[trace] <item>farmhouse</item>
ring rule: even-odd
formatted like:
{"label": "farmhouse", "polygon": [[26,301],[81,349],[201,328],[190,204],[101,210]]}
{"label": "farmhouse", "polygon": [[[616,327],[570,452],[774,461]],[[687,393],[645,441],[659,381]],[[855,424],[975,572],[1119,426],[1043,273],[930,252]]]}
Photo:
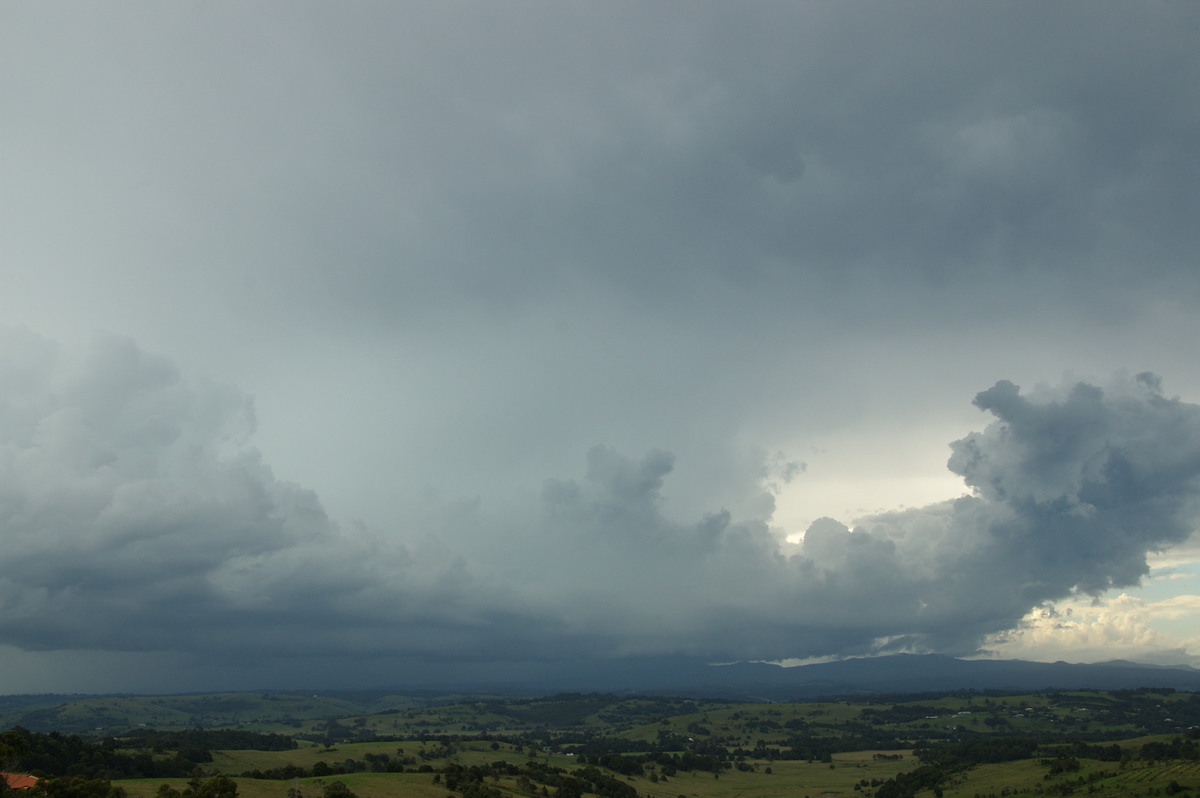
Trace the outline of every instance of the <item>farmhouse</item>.
{"label": "farmhouse", "polygon": [[32,787],[37,783],[38,778],[29,774],[0,772],[0,776],[4,778],[8,789],[27,789]]}

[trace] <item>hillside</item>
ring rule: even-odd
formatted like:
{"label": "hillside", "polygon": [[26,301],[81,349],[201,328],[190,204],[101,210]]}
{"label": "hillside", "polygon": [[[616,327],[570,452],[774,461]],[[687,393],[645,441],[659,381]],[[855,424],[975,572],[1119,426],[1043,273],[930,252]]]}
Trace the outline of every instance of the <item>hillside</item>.
{"label": "hillside", "polygon": [[[586,798],[713,798],[859,795],[874,798],[1015,794],[1125,796],[1181,795],[1200,784],[1200,693],[1139,689],[1115,691],[964,692],[775,703],[696,698],[580,693],[509,699],[485,695],[357,714],[241,724],[241,729],[156,729],[141,725],[88,738],[19,728],[0,734],[9,761],[46,779],[28,798],[351,798],[342,789],[359,798]],[[217,706],[225,713],[345,709],[350,700],[254,695],[207,696],[95,698],[64,704],[60,717],[89,716],[85,709],[158,711]],[[358,695],[359,709],[390,703],[382,696]],[[260,734],[252,726],[287,730]]]}
{"label": "hillside", "polygon": [[173,728],[236,726],[302,729],[315,721],[447,704],[468,697],[493,697],[498,700],[544,696],[558,692],[603,692],[748,701],[797,701],[823,697],[897,695],[958,690],[1021,692],[1070,689],[1114,690],[1144,688],[1200,690],[1200,671],[1186,667],[1167,668],[1122,662],[1082,664],[957,659],[936,655],[898,655],[785,668],[761,662],[716,666],[680,659],[650,659],[617,667],[563,675],[538,683],[486,683],[443,686],[437,690],[417,687],[372,690],[229,693],[158,696],[129,695],[111,696],[0,696],[0,727],[21,726],[33,730],[97,733],[138,726]]}

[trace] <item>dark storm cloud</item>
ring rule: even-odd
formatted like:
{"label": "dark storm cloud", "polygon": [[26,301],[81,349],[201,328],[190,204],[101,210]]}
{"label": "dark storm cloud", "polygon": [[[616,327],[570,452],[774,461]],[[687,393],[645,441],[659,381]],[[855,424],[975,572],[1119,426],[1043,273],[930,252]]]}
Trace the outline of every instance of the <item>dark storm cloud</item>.
{"label": "dark storm cloud", "polygon": [[[59,19],[58,41],[74,58],[103,57],[107,70],[75,70],[67,86],[51,68],[10,81],[13,99],[29,105],[11,134],[23,154],[48,156],[19,213],[55,200],[79,205],[82,238],[104,244],[123,231],[142,234],[127,245],[141,258],[184,260],[245,288],[223,294],[232,303],[254,300],[271,316],[299,306],[392,327],[443,317],[453,306],[504,314],[592,282],[615,287],[627,301],[710,300],[716,289],[768,287],[748,300],[803,301],[811,291],[847,291],[856,304],[883,302],[894,288],[935,279],[959,288],[985,277],[1014,294],[1037,297],[1045,266],[1124,284],[1137,274],[1174,274],[1196,246],[1196,120],[1195,8],[1022,3],[982,8],[945,3],[802,5],[548,7],[517,3],[502,11],[454,5],[362,6],[359,13],[335,13],[318,5],[260,6],[227,18],[228,6],[156,9],[147,16]],[[47,20],[17,8],[13,46],[46,34]],[[87,128],[69,122],[63,96],[86,104]],[[130,204],[97,208],[100,187]],[[70,242],[46,244],[67,255]]]}
{"label": "dark storm cloud", "polygon": [[[1147,573],[1146,554],[1183,541],[1195,527],[1200,493],[1200,406],[1166,398],[1148,374],[1102,388],[1082,382],[1026,396],[1007,381],[979,394],[975,404],[997,417],[988,428],[954,443],[950,465],[975,492],[952,502],[865,519],[853,530],[829,518],[813,523],[798,551],[790,551],[764,517],[739,519],[717,507],[686,522],[667,517],[663,490],[674,468],[674,456],[658,450],[633,459],[605,446],[590,450],[581,479],[549,479],[531,504],[494,507],[436,502],[424,511],[398,507],[395,529],[368,529],[331,521],[313,492],[276,480],[250,443],[254,416],[248,399],[232,388],[184,378],[170,362],[121,339],[102,338],[78,358],[27,332],[4,331],[0,517],[7,537],[0,572],[0,630],[9,644],[29,649],[177,651],[262,661],[337,654],[423,661],[517,661],[682,653],[715,659],[793,657],[908,649],[974,652],[986,634],[1012,628],[1034,603],[1133,584]],[[794,477],[798,464],[776,462],[769,473]]]}
{"label": "dark storm cloud", "polygon": [[[370,657],[455,658],[687,652],[726,660],[927,646],[966,652],[1044,599],[1135,582],[1150,552],[1190,529],[1192,405],[1163,398],[1149,381],[1026,393],[999,384],[978,399],[997,425],[955,444],[952,466],[974,495],[924,507],[961,489],[940,470],[945,441],[962,437],[978,419],[966,399],[1001,376],[1026,386],[1135,367],[1169,375],[1173,389],[1194,400],[1200,201],[1200,62],[1194,45],[1200,6],[1014,3],[652,4],[259,3],[136,4],[134,12],[18,0],[0,6],[0,259],[0,319],[45,334],[4,333],[0,429],[5,445],[0,603],[6,637],[24,647],[270,652],[298,661],[317,645]],[[96,330],[112,331],[83,356],[49,342],[84,340]],[[822,515],[800,549],[781,543]],[[213,374],[236,388],[184,375]]]}
{"label": "dark storm cloud", "polygon": [[[1012,294],[1025,294],[1013,270],[1033,288],[1044,265],[1122,282],[1138,277],[1127,259],[1138,253],[1137,271],[1174,273],[1196,240],[1178,221],[1197,202],[1189,187],[1198,167],[1190,141],[1197,104],[1181,92],[1198,71],[1181,17],[1116,9],[1084,15],[1076,5],[975,8],[947,4],[904,6],[851,3],[835,11],[807,6],[697,10],[684,34],[665,35],[653,19],[617,54],[583,51],[611,80],[580,80],[586,102],[561,96],[556,82],[520,69],[523,85],[509,109],[475,94],[464,101],[482,111],[477,153],[496,153],[497,119],[522,118],[524,139],[506,141],[505,157],[487,158],[492,170],[504,170],[493,191],[461,198],[471,217],[503,218],[490,242],[530,249],[544,269],[571,263],[642,298],[678,295],[683,268],[693,292],[707,275],[721,285],[770,285],[791,302],[811,291],[844,289],[870,279],[893,285],[939,279],[954,287],[999,279]],[[549,152],[566,168],[551,173],[544,165]],[[629,20],[620,10],[604,21],[618,26]]]}
{"label": "dark storm cloud", "polygon": [[[357,509],[386,492],[394,445],[420,453],[403,478],[485,486],[504,473],[564,473],[567,456],[600,441],[632,452],[658,445],[684,457],[690,445],[731,456],[737,435],[776,449],[773,429],[743,433],[750,418],[776,429],[801,394],[810,406],[794,437],[808,440],[866,405],[878,371],[904,359],[909,379],[952,380],[937,358],[909,354],[931,344],[963,360],[980,336],[1033,335],[1047,340],[1044,363],[1016,372],[1011,349],[995,349],[1005,368],[964,365],[955,395],[998,373],[1047,378],[1068,364],[1103,374],[1143,358],[1093,364],[1102,346],[1074,344],[1073,330],[1148,319],[1163,301],[1195,306],[1190,254],[1197,250],[1197,62],[1192,41],[1198,13],[1192,5],[1007,4],[984,8],[946,3],[555,5],[516,3],[498,9],[454,4],[363,4],[350,11],[310,3],[147,6],[123,16],[82,5],[63,15],[31,2],[6,5],[0,89],[7,112],[2,160],[9,280],[0,297],[2,315],[63,339],[107,328],[168,351],[203,373],[229,375],[271,410],[262,434],[330,483]],[[359,402],[349,416],[381,419],[391,408],[373,397],[402,397],[405,410],[365,431],[327,432],[292,399],[315,395],[313,406]],[[277,419],[286,414],[312,429],[308,450]],[[325,467],[325,448],[356,466],[346,478]]]}

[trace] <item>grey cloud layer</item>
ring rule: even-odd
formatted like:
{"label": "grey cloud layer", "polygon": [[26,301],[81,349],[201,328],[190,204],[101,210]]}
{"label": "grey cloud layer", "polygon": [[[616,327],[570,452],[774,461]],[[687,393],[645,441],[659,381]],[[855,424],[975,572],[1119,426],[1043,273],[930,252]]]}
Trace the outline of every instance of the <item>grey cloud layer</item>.
{"label": "grey cloud layer", "polygon": [[[0,601],[4,637],[30,649],[86,646],[199,651],[197,674],[219,650],[294,658],[346,650],[359,659],[689,652],[726,660],[924,646],[965,652],[1045,598],[1130,583],[1144,570],[1144,552],[1176,542],[1192,522],[1194,409],[1135,379],[1075,390],[1076,376],[1152,370],[1195,401],[1200,197],[1199,6],[1020,2],[985,7],[939,2],[552,4],[229,2],[177,5],[132,1],[131,12],[17,0],[0,5],[0,321],[44,334],[3,333]],[[779,542],[825,514],[843,519],[956,494],[956,480],[937,481],[947,441],[957,439],[951,462],[974,496],[920,509],[813,524],[801,549]],[[1064,382],[1051,392],[990,388],[978,400],[997,425],[965,439],[980,417],[967,399],[1002,376],[1024,386]],[[48,342],[83,340],[109,330],[86,354]],[[882,492],[842,499],[860,479]]]}
{"label": "grey cloud layer", "polygon": [[[255,396],[265,415],[259,434],[280,472],[320,488],[328,504],[378,523],[387,512],[375,500],[401,481],[482,492],[511,474],[515,483],[563,472],[597,440],[633,453],[657,445],[681,457],[673,493],[722,493],[730,473],[706,475],[747,445],[789,449],[872,416],[945,418],[956,406],[921,398],[960,395],[1001,374],[1032,383],[1071,368],[1098,374],[1129,366],[1169,373],[1195,335],[1198,201],[1196,7],[1021,3],[984,8],[938,3],[562,5],[511,3],[502,11],[450,3],[360,4],[349,11],[306,2],[162,7],[146,3],[128,16],[18,2],[2,9],[0,107],[6,111],[0,172],[5,261],[0,316],[66,341],[108,329],[169,353],[189,370],[227,376]],[[327,406],[354,424],[325,424]]]}
{"label": "grey cloud layer", "polygon": [[[1196,120],[1195,8],[1180,4],[1141,9],[1069,3],[977,8],[942,3],[687,7],[685,16],[631,5],[553,8],[516,4],[503,14],[454,5],[366,6],[346,14],[303,3],[245,9],[155,9],[145,17],[48,19],[22,8],[10,10],[19,77],[5,83],[16,113],[9,144],[37,173],[13,213],[44,225],[54,201],[77,211],[76,240],[43,240],[39,260],[69,260],[82,240],[116,273],[144,277],[147,259],[208,268],[198,279],[206,295],[275,316],[297,305],[389,327],[428,323],[459,302],[470,312],[510,313],[583,285],[615,286],[626,300],[705,299],[716,287],[788,307],[814,291],[848,291],[857,303],[887,301],[890,291],[862,293],[864,280],[884,281],[889,288],[931,279],[973,291],[981,279],[1034,299],[1039,293],[1011,281],[1013,268],[1032,285],[1083,272],[1105,284],[1174,273],[1196,247]],[[22,48],[49,41],[67,58],[100,60],[100,69],[55,70]],[[90,126],[68,123],[81,105]],[[187,286],[160,274],[167,291]]]}
{"label": "grey cloud layer", "polygon": [[[583,477],[547,480],[538,497],[502,506],[434,501],[423,508],[397,506],[395,528],[371,529],[329,520],[313,492],[276,480],[253,447],[250,400],[232,388],[184,378],[172,364],[124,339],[101,338],[79,357],[27,332],[6,330],[1,364],[0,521],[5,531],[5,555],[0,565],[0,628],[7,642],[28,649],[161,650],[262,658],[330,655],[510,661],[680,652],[714,659],[794,657],[900,649],[974,652],[986,634],[1013,627],[1032,604],[1136,583],[1147,571],[1146,554],[1185,540],[1200,517],[1200,406],[1166,398],[1150,375],[1118,379],[1104,388],[1082,383],[1025,394],[1005,381],[977,395],[975,405],[997,417],[986,429],[953,443],[950,465],[974,493],[942,504],[863,519],[853,530],[829,518],[814,523],[797,551],[783,544],[768,517],[737,518],[718,508],[683,522],[665,512],[664,487],[675,465],[672,455],[658,450],[633,459],[605,446],[589,451]],[[797,464],[773,464],[773,474],[794,477]]]}

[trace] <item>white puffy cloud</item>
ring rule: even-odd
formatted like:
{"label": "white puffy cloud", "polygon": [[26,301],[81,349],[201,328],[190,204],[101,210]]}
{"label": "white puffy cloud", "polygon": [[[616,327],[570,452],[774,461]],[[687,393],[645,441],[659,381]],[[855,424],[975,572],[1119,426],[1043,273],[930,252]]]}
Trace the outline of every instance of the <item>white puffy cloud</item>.
{"label": "white puffy cloud", "polygon": [[1156,621],[1185,619],[1193,626],[1200,613],[1200,596],[1182,595],[1159,601],[1153,601],[1123,593],[1115,597],[1055,602],[1034,609],[1013,629],[993,635],[984,644],[989,656],[1050,661],[1092,662],[1119,659],[1165,665],[1196,665],[1200,660],[1200,636],[1174,634],[1157,626]]}

